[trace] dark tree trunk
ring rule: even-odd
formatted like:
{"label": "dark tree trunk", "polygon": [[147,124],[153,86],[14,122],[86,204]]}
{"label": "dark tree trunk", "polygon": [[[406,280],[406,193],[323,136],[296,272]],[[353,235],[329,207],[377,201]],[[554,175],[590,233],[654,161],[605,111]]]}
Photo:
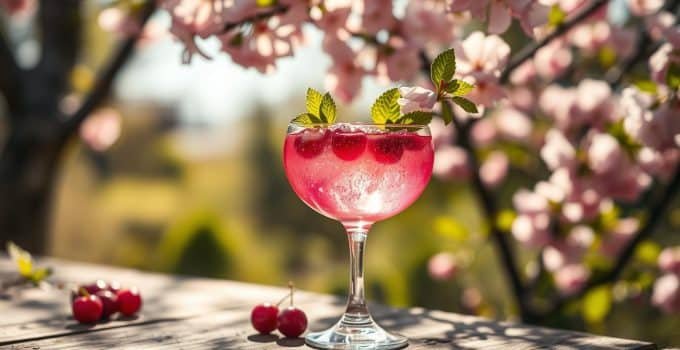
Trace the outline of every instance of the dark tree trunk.
{"label": "dark tree trunk", "polygon": [[48,246],[48,236],[53,191],[60,156],[64,147],[64,139],[53,132],[38,137],[35,133],[35,124],[31,126],[25,126],[24,131],[33,130],[29,132],[15,132],[10,135],[0,154],[0,247],[4,248],[7,241],[12,241],[31,252],[38,254],[45,254]]}

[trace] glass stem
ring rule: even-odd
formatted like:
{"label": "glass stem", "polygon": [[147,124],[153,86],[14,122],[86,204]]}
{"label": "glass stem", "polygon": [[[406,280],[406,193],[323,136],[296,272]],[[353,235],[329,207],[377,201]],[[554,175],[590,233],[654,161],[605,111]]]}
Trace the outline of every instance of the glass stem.
{"label": "glass stem", "polygon": [[367,236],[368,228],[364,227],[358,228],[351,228],[347,227],[347,233],[349,242],[350,258],[350,288],[347,307],[342,322],[349,325],[357,325],[370,323],[371,321],[366,304],[364,289],[364,269],[363,271],[365,243]]}

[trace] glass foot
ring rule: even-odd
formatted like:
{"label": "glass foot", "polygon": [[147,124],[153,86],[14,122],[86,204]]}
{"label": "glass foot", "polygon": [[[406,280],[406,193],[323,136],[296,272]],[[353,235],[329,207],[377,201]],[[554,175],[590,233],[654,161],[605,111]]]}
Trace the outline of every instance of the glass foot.
{"label": "glass foot", "polygon": [[325,331],[310,333],[305,337],[306,344],[312,347],[320,349],[379,349],[383,350],[390,349],[400,349],[408,346],[408,339],[403,336],[388,333],[375,323],[369,315],[356,317],[345,314],[337,324]]}

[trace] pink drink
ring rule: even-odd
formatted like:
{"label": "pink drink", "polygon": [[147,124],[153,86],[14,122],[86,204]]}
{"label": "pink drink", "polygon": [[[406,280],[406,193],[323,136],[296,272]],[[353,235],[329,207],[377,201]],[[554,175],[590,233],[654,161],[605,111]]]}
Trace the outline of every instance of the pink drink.
{"label": "pink drink", "polygon": [[342,222],[346,225],[359,224],[369,224],[395,215],[409,206],[420,196],[431,176],[434,156],[430,136],[419,135],[414,129],[409,131],[382,131],[373,127],[348,124],[340,124],[335,126],[320,128],[307,128],[287,135],[284,147],[284,165],[287,177],[297,195],[309,206],[323,215]]}

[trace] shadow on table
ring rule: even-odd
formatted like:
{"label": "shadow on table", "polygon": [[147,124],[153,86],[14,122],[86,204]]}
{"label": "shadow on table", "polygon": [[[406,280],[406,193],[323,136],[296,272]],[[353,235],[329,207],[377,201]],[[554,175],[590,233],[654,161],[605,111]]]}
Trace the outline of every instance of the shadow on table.
{"label": "shadow on table", "polygon": [[[584,349],[595,350],[618,349],[631,349],[631,341],[612,338],[603,339],[589,334],[571,331],[565,331],[513,323],[488,320],[473,316],[447,314],[442,312],[422,309],[400,310],[379,309],[373,315],[377,322],[386,329],[393,332],[419,335],[409,337],[411,345],[423,345],[438,348],[461,349],[505,349],[509,348],[536,349],[550,349],[558,347],[562,349]],[[337,317],[330,317],[314,321],[315,327],[322,328],[330,326],[337,321]],[[646,349],[641,342],[640,347],[635,349]],[[657,349],[653,345],[648,349]]]}

